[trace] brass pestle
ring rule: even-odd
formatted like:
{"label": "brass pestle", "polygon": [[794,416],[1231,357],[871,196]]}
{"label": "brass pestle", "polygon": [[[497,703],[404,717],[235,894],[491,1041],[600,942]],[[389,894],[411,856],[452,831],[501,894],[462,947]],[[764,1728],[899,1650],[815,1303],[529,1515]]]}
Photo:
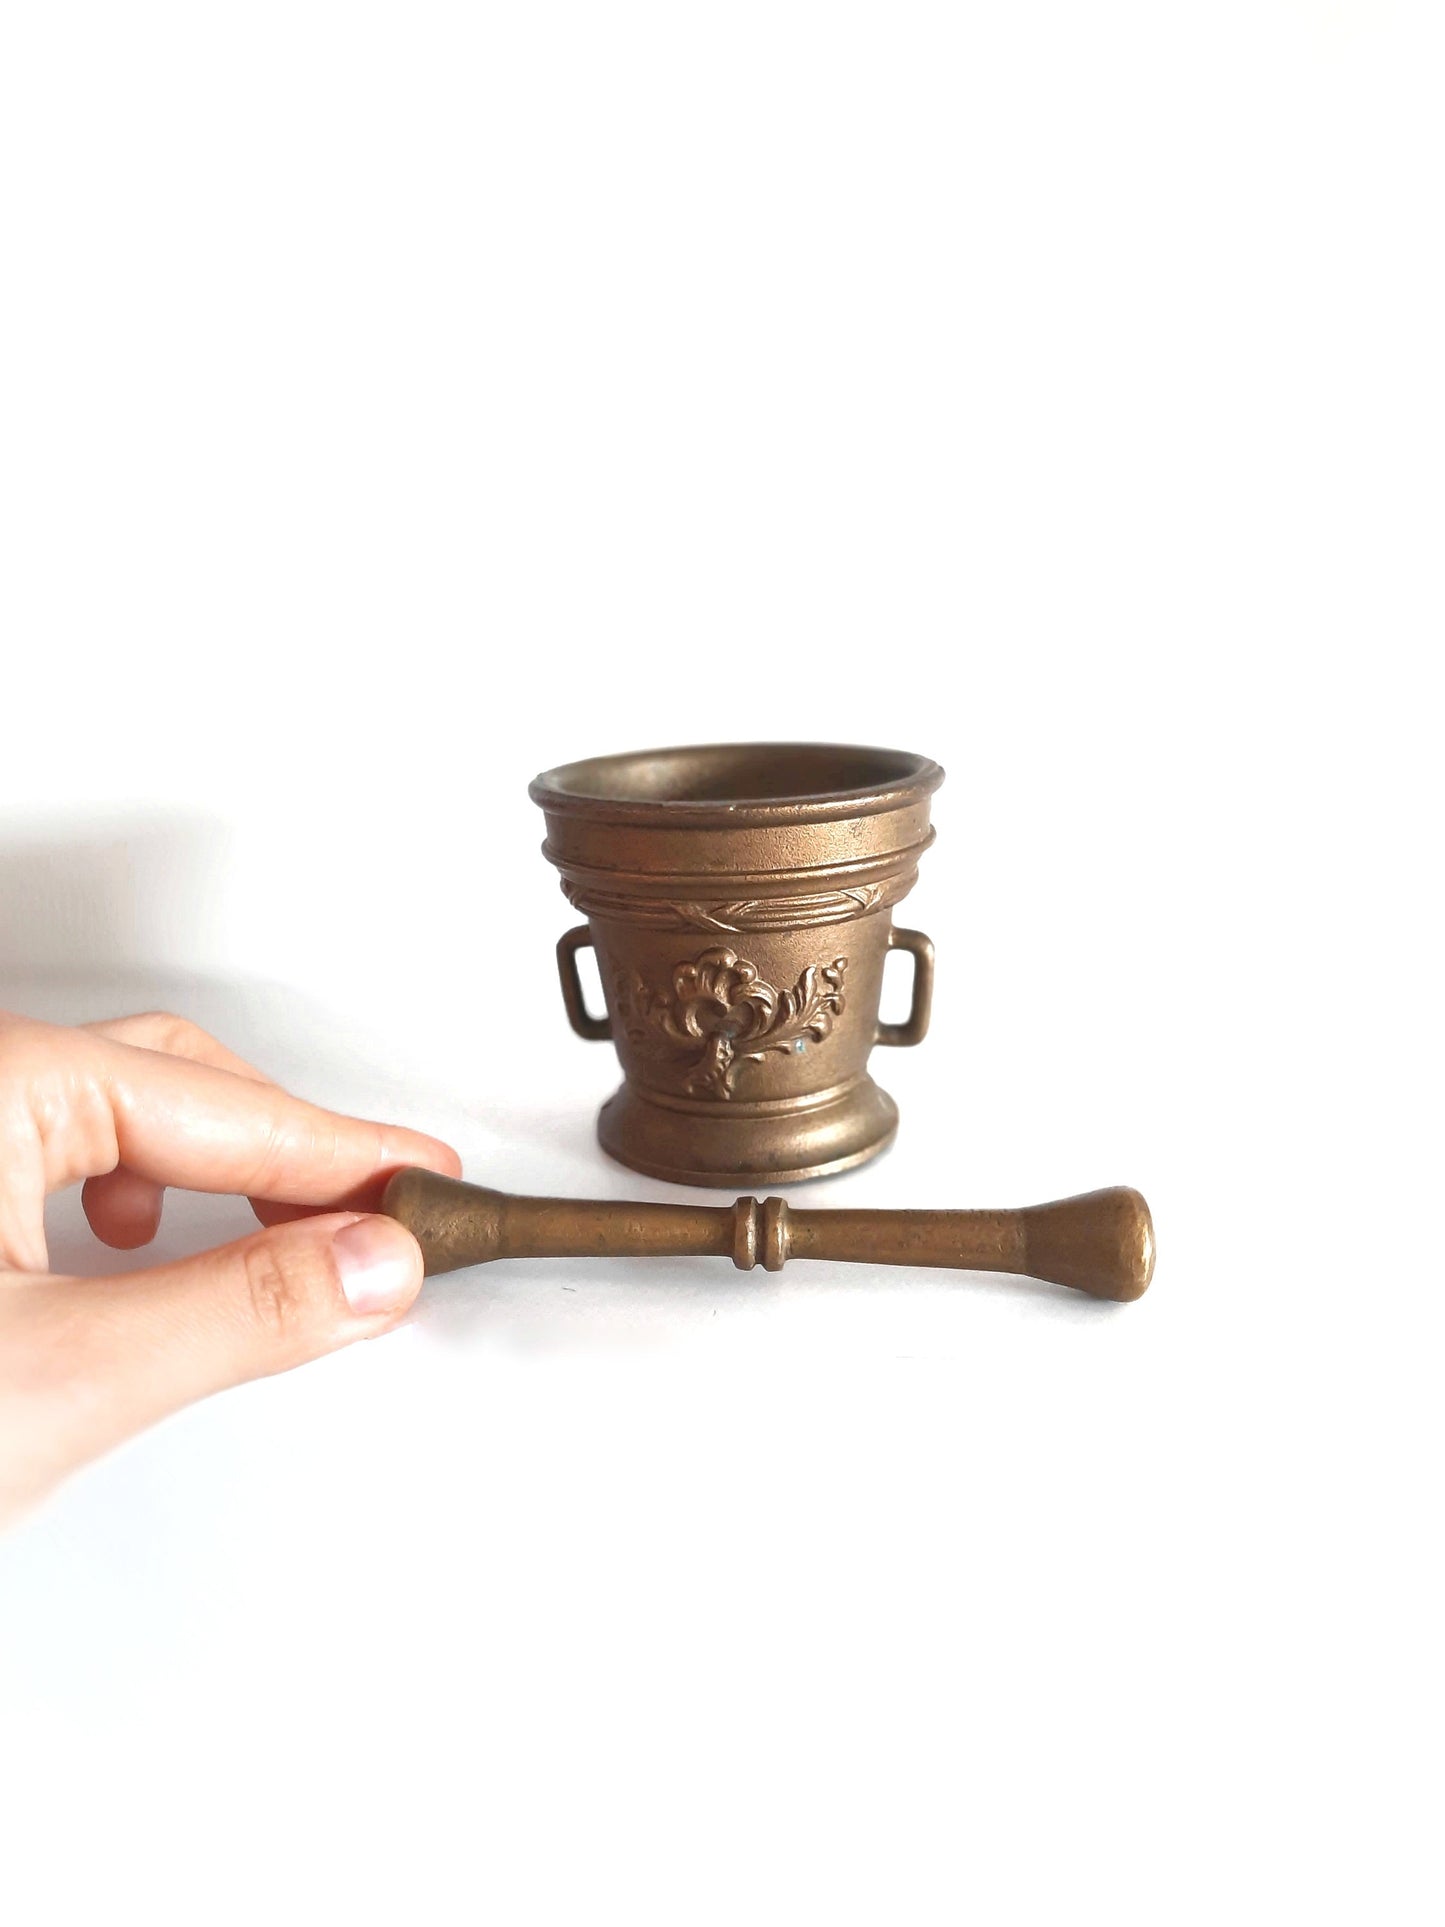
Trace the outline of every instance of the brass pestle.
{"label": "brass pestle", "polygon": [[513,1195],[412,1168],[397,1172],[386,1186],[381,1208],[411,1231],[422,1247],[428,1276],[493,1260],[518,1258],[715,1256],[731,1258],[740,1269],[780,1270],[789,1258],[1020,1274],[1060,1284],[1102,1299],[1128,1301],[1140,1298],[1151,1280],[1155,1253],[1152,1221],[1144,1197],[1128,1187],[1104,1189],[1037,1206],[1010,1210],[801,1209],[780,1198],[741,1197],[731,1206],[544,1198]]}

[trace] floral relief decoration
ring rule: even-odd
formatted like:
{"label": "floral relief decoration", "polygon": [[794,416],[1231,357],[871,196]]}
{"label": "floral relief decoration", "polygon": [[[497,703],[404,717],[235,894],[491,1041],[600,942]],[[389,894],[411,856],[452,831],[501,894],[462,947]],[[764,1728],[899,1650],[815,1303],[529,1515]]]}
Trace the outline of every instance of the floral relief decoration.
{"label": "floral relief decoration", "polygon": [[669,991],[652,990],[636,971],[622,973],[616,985],[618,1010],[631,1041],[642,1047],[658,1045],[697,1053],[686,1083],[690,1094],[724,1100],[733,1098],[738,1074],[744,1062],[761,1060],[767,1053],[806,1049],[807,1042],[826,1039],[844,1007],[845,956],[805,968],[791,988],[779,989],[763,979],[757,967],[728,948],[712,948],[674,967]]}

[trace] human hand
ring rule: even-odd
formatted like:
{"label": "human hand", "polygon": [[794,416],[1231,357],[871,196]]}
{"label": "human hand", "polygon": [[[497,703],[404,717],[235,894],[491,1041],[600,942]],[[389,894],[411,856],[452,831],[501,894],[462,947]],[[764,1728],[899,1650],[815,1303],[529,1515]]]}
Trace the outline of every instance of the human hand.
{"label": "human hand", "polygon": [[[460,1161],[450,1146],[414,1131],[334,1114],[291,1097],[185,1019],[156,1013],[67,1029],[0,1013],[0,1522],[79,1466],[178,1408],[212,1392],[299,1364],[398,1324],[421,1287],[423,1258],[410,1232],[374,1211],[388,1175],[406,1164],[460,1176]],[[43,1213],[47,1194],[79,1181],[90,1227],[112,1248],[134,1249],[156,1236],[165,1186],[248,1195],[265,1229],[221,1249],[112,1280],[59,1276],[49,1272]]]}

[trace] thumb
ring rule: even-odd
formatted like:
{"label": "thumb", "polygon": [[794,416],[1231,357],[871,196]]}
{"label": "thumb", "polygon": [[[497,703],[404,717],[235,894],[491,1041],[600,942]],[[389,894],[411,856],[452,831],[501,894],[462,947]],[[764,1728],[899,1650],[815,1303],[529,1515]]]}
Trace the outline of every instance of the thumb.
{"label": "thumb", "polygon": [[49,1389],[61,1396],[44,1401],[52,1414],[55,1470],[68,1470],[202,1396],[290,1368],[396,1325],[413,1302],[422,1283],[423,1261],[417,1241],[392,1219],[348,1212],[295,1220],[190,1259],[112,1280],[60,1279],[37,1281],[35,1310],[49,1337]]}
{"label": "thumb", "polygon": [[127,1348],[134,1369],[143,1374],[166,1412],[215,1391],[301,1364],[398,1323],[415,1298],[422,1282],[423,1258],[415,1237],[389,1217],[343,1213],[292,1221],[183,1262],[136,1274],[111,1289],[117,1317],[129,1326],[136,1342]]}
{"label": "thumb", "polygon": [[410,1307],[421,1286],[424,1260],[415,1238],[392,1218],[347,1212],[291,1221],[183,1262],[135,1274],[113,1294],[139,1339],[144,1333],[148,1374],[166,1411],[235,1384],[291,1368],[395,1325]]}

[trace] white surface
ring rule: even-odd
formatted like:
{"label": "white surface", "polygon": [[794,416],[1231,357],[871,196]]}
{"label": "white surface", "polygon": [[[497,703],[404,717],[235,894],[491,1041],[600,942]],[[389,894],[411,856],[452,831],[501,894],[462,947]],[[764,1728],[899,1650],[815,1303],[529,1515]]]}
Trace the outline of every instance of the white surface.
{"label": "white surface", "polygon": [[[818,1203],[1005,1204],[1127,1180],[1152,1201],[1162,1257],[1152,1294],[1123,1309],[1006,1281],[679,1266],[515,1266],[436,1283],[400,1335],[188,1413],[82,1477],[0,1548],[1,1911],[7,1919],[870,1922],[1437,1919],[1439,1334],[1438,708],[1427,679],[1440,638],[1442,69],[1429,9],[1255,0],[1249,7],[503,8],[13,8],[2,31],[0,429],[0,980],[11,1003],[62,1016],[173,1002],[312,1097],[445,1131],[476,1174],[515,1188],[664,1196],[601,1160],[589,1123],[615,1068],[565,1030],[550,949],[567,921],[524,784],[545,763],[651,741],[808,735],[918,747],[950,769],[909,920],[939,943],[939,1010],[926,1046],[878,1062],[905,1120],[891,1157],[807,1196]],[[166,1251],[244,1228],[241,1206],[172,1199]],[[71,1199],[56,1209],[55,1262],[102,1269]]]}

